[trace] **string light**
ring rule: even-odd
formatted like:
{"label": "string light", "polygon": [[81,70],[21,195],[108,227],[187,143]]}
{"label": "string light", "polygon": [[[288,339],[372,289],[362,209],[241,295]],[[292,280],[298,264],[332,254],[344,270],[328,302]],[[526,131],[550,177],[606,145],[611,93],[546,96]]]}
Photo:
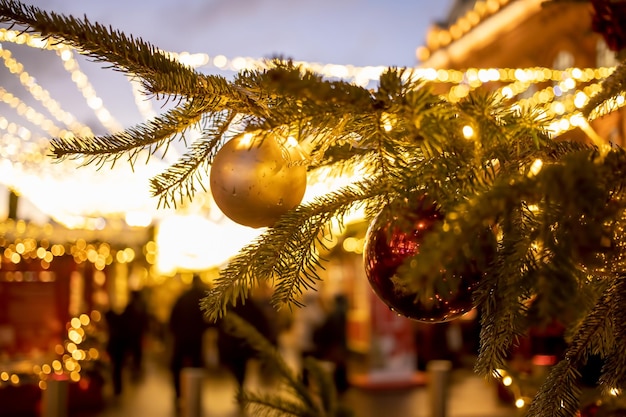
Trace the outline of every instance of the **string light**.
{"label": "string light", "polygon": [[[76,264],[91,262],[95,270],[102,270],[113,263],[131,263],[135,257],[135,250],[128,247],[114,249],[107,243],[89,243],[82,238],[66,243],[51,243],[52,238],[61,238],[50,225],[40,225],[22,220],[15,221],[9,220],[0,224],[0,281],[15,282],[52,282],[56,280],[54,271],[48,270],[55,257],[71,256]],[[82,377],[81,371],[85,370],[81,362],[98,360],[102,357],[98,348],[86,346],[90,336],[96,332],[95,326],[101,319],[101,314],[94,310],[90,314],[82,313],[71,318],[66,325],[65,341],[55,346],[53,350],[57,358],[8,370],[4,369],[0,373],[0,385],[7,384],[18,385],[28,378],[38,378],[40,389],[47,389],[47,380],[57,375],[66,375],[72,382],[78,382]],[[14,271],[2,270],[2,264],[11,263],[17,264],[30,260],[40,260],[42,271]]]}
{"label": "string light", "polygon": [[480,0],[475,2],[473,7],[468,10],[447,28],[439,27],[434,27],[427,33],[426,44],[421,46],[416,49],[416,56],[419,61],[426,61],[436,52],[448,46],[453,42],[462,38],[483,21],[496,13],[509,4],[512,0]]}
{"label": "string light", "polygon": [[3,48],[0,52],[0,57],[2,57],[5,66],[11,73],[15,75],[27,91],[49,111],[51,115],[64,124],[72,131],[85,136],[94,135],[90,128],[76,121],[75,117],[70,113],[63,110],[58,102],[50,97],[50,93],[36,82],[35,78],[24,70],[24,66],[13,57],[11,51]]}
{"label": "string light", "polygon": [[[474,90],[487,84],[504,98],[510,99],[512,108],[538,108],[543,115],[551,120],[548,129],[555,137],[574,128],[581,128],[595,141],[600,140],[580,112],[590,98],[601,89],[600,82],[613,72],[615,68],[571,68],[564,70],[536,67],[532,68],[470,68],[463,71],[447,69],[421,68],[408,69],[403,75],[413,81],[430,81],[437,87],[449,102],[460,101]],[[67,170],[76,169],[77,161],[66,161],[53,167],[43,162],[47,152],[47,139],[35,136],[26,127],[0,117],[0,129],[6,130],[3,140],[9,145],[0,150],[0,159],[9,163],[0,166],[3,177],[14,180],[10,185],[18,191],[25,190],[23,164],[27,163],[33,172],[40,170],[38,178],[51,177],[68,178],[68,175],[50,175],[50,170],[65,166]],[[70,46],[34,35],[0,28],[0,41],[51,50],[61,59],[72,80],[103,125],[113,132],[121,130],[79,67]],[[222,55],[211,57],[206,54],[164,52],[174,58],[196,69],[216,68],[222,71],[239,71],[243,69],[264,68],[268,61],[241,57],[229,58]],[[362,67],[304,62],[294,62],[327,78],[340,78],[358,85],[366,85],[379,79],[386,67]],[[57,136],[88,133],[84,127],[73,124],[71,130],[63,130],[5,90],[0,89],[0,99],[13,107],[27,120],[43,128],[49,136]],[[7,66],[19,77],[23,86],[35,96],[61,121],[70,122],[68,114],[41,88],[7,50],[1,52]],[[59,212],[59,208],[49,203],[40,203],[46,205],[45,209],[53,218],[69,227],[83,227],[98,228],[97,220]],[[498,9],[492,2],[476,2],[477,6],[466,17],[466,21],[475,23],[462,25],[448,34],[451,39],[475,25],[481,18]],[[142,117],[151,119],[155,113],[136,80],[129,78],[129,83]],[[145,172],[133,174],[133,180],[143,183],[162,169],[165,160],[146,165]],[[152,217],[159,216],[155,209],[148,209],[152,204],[147,193],[132,192],[133,196],[146,195],[145,204],[134,199],[137,205],[131,209],[138,213],[144,209]],[[383,129],[392,129],[394,121],[389,115],[383,122]],[[616,97],[614,109],[624,105],[624,97]],[[173,152],[168,154],[167,161],[178,155]],[[102,207],[94,207],[92,211],[101,211]],[[96,175],[84,171],[83,176]],[[466,127],[463,135],[471,134]],[[471,20],[474,15],[479,17],[478,21]],[[110,179],[116,177],[112,169]],[[533,91],[534,87],[542,85],[540,89]],[[500,1],[498,7],[508,3]]]}
{"label": "string light", "polygon": [[117,132],[123,129],[123,126],[116,121],[109,110],[105,109],[102,99],[96,94],[95,90],[89,81],[87,76],[81,71],[77,60],[73,57],[73,50],[67,45],[62,44],[55,50],[57,54],[63,62],[65,68],[71,75],[71,79],[75,84],[85,99],[87,104],[94,112],[96,116],[103,126],[111,133]]}
{"label": "string light", "polygon": [[95,332],[95,324],[101,320],[100,312],[92,311],[90,315],[83,313],[71,319],[67,324],[66,340],[61,344],[55,346],[54,351],[58,358],[46,362],[33,364],[23,362],[15,370],[0,372],[0,387],[4,384],[18,385],[25,379],[37,378],[39,387],[43,390],[47,389],[47,381],[57,375],[67,375],[72,382],[77,382],[81,380],[83,367],[80,362],[95,361],[101,358],[99,350],[95,348],[81,348],[81,344],[85,343],[89,336]]}
{"label": "string light", "polygon": [[67,130],[59,128],[50,120],[30,106],[28,105],[19,98],[11,93],[0,87],[0,100],[14,109],[15,109],[19,116],[23,117],[30,122],[41,127],[46,132],[53,137],[68,137],[73,134]]}
{"label": "string light", "polygon": [[[88,77],[79,68],[78,61],[74,58],[73,49],[64,43],[54,42],[49,39],[33,34],[24,33],[14,30],[1,28],[0,31],[0,42],[7,42],[26,45],[35,48],[50,50],[55,51],[63,63],[64,69],[70,73],[70,78],[75,84],[85,99],[89,107],[93,109],[98,119],[102,124],[106,128],[111,132],[115,132],[121,130],[122,126],[114,120],[111,114],[104,106],[101,99],[97,95],[94,88],[89,82]],[[53,114],[57,114],[61,120],[66,120],[67,116],[63,113],[59,113],[58,104],[48,96],[42,93],[38,95],[44,106],[49,109],[53,109]],[[74,126],[78,130],[72,130],[76,133],[81,134],[88,133],[83,126]],[[22,65],[15,60],[12,60],[12,68],[20,68]]]}

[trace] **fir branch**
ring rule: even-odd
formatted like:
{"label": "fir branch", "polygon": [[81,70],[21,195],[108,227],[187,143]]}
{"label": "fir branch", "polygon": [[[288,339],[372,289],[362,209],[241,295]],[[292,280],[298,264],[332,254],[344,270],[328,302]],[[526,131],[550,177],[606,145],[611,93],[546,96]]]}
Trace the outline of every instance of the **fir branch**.
{"label": "fir branch", "polygon": [[[564,259],[585,251],[598,252],[605,251],[603,235],[596,231],[605,229],[605,222],[615,216],[616,212],[612,205],[608,205],[610,190],[624,182],[616,162],[609,166],[597,159],[594,148],[571,152],[568,147],[557,147],[550,148],[551,158],[560,158],[558,163],[546,164],[537,175],[513,174],[502,177],[487,190],[470,195],[464,194],[464,200],[451,204],[446,213],[446,225],[427,235],[419,253],[404,262],[413,266],[405,271],[407,289],[412,287],[411,280],[417,287],[434,285],[436,275],[432,271],[447,270],[463,270],[467,257],[461,256],[452,259],[450,254],[478,256],[477,262],[485,261],[480,252],[470,249],[477,246],[474,237],[481,235],[481,230],[506,216],[505,210],[510,207],[521,207],[521,203],[537,205],[552,216],[542,220],[540,232],[544,234],[537,236],[538,242],[551,242],[554,238],[556,243],[549,248],[562,260],[561,264],[566,265]],[[453,193],[452,202],[456,194],[456,185],[453,181],[451,189],[441,189],[439,196],[445,197],[444,192]],[[590,186],[588,195],[580,192],[581,188]],[[621,164],[626,163],[622,155]],[[585,223],[580,225],[581,218]]]}
{"label": "fir branch", "polygon": [[305,407],[300,403],[288,400],[276,395],[245,392],[239,395],[239,399],[241,403],[246,404],[246,408],[249,409],[254,416],[267,417],[320,417],[319,413],[311,410],[310,408]]}
{"label": "fir branch", "polygon": [[626,352],[626,315],[624,307],[626,304],[626,276],[622,275],[617,278],[613,295],[609,301],[612,325],[614,332],[613,336],[610,340],[614,343],[609,352],[605,351],[606,357],[606,362],[602,369],[602,374],[599,382],[606,394],[610,394],[612,389],[622,389],[626,388],[626,355],[623,353]]}
{"label": "fir branch", "polygon": [[357,183],[319,198],[311,203],[302,205],[287,213],[271,228],[253,242],[242,249],[221,272],[208,296],[202,303],[210,318],[214,319],[224,314],[228,306],[246,298],[250,288],[260,281],[274,279],[278,280],[272,299],[272,304],[277,308],[284,305],[300,305],[298,298],[304,288],[311,288],[319,278],[315,269],[321,265],[316,253],[316,244],[322,244],[320,232],[326,228],[331,220],[342,217],[348,210],[378,196],[381,192],[378,181],[374,180]]}
{"label": "fir branch", "polygon": [[[292,60],[275,58],[267,62],[267,69],[261,72],[255,71],[242,72],[236,79],[235,84],[248,91],[268,97],[272,97],[278,108],[282,105],[296,106],[306,118],[322,113],[349,112],[359,112],[371,110],[374,105],[371,93],[365,88],[343,81],[337,81],[327,80],[301,65],[295,65]],[[259,86],[263,88],[257,90]]]}
{"label": "fir branch", "polygon": [[615,285],[611,285],[604,293],[587,316],[578,330],[565,353],[565,358],[552,368],[547,378],[539,389],[528,411],[527,417],[540,417],[545,415],[571,417],[575,416],[578,409],[580,392],[579,381],[580,375],[578,369],[584,364],[591,353],[597,353],[606,354],[606,349],[611,347],[606,336],[611,333],[611,308],[610,301],[615,290]]}
{"label": "fir branch", "polygon": [[480,341],[479,354],[473,369],[479,374],[490,378],[494,369],[506,369],[507,359],[511,348],[525,333],[529,324],[526,318],[526,307],[525,302],[528,296],[519,296],[524,293],[523,288],[528,287],[528,278],[533,276],[534,267],[530,234],[526,233],[523,224],[520,209],[510,206],[504,211],[508,214],[502,222],[503,238],[499,245],[496,261],[491,269],[496,273],[485,273],[480,284],[474,295],[476,304],[480,312]]}
{"label": "fir branch", "polygon": [[581,392],[577,382],[580,376],[579,372],[568,361],[561,361],[551,369],[550,373],[540,388],[539,393],[535,397],[526,415],[528,417],[541,417],[545,416],[564,417],[573,417],[577,415],[579,402],[578,398]]}
{"label": "fir branch", "polygon": [[626,92],[626,62],[620,62],[613,73],[606,78],[601,84],[602,87],[598,93],[590,98],[588,102],[582,110],[583,115],[591,120],[604,116],[614,111],[619,107],[615,99]]}
{"label": "fir branch", "polygon": [[151,155],[158,149],[164,147],[171,141],[173,136],[182,132],[200,121],[203,113],[213,106],[201,100],[192,100],[179,107],[172,109],[165,114],[116,134],[92,137],[52,138],[51,143],[51,155],[58,159],[69,158],[73,159],[82,158],[86,159],[85,165],[93,163],[100,165],[110,162],[114,164],[123,154],[128,154],[128,161],[134,163],[143,150],[147,149]]}
{"label": "fir branch", "polygon": [[308,373],[310,381],[317,387],[321,407],[324,411],[326,415],[331,416],[335,415],[335,411],[338,405],[337,391],[330,373],[323,369],[318,361],[311,357],[305,357],[303,363],[303,367]]}
{"label": "fir branch", "polygon": [[218,145],[223,142],[225,135],[235,117],[234,114],[226,112],[222,114],[215,114],[206,121],[209,127],[203,130],[203,138],[191,144],[190,149],[173,165],[164,172],[151,179],[152,195],[159,197],[159,206],[170,207],[170,203],[175,207],[177,199],[181,202],[186,198],[192,199],[196,192],[195,183],[203,184],[198,177],[197,171],[202,167],[211,163],[218,149]]}
{"label": "fir branch", "polygon": [[[288,388],[299,402],[287,401],[279,395],[258,395],[242,392],[239,397],[246,403],[252,400],[255,410],[280,411],[289,415],[296,413],[295,415],[312,416],[322,416],[316,400],[308,389],[299,378],[295,375],[278,350],[260,333],[250,324],[233,312],[229,312],[221,318],[224,331],[238,338],[243,339],[259,354],[261,361],[271,365],[286,383]],[[266,414],[270,415],[281,415],[279,414]]]}

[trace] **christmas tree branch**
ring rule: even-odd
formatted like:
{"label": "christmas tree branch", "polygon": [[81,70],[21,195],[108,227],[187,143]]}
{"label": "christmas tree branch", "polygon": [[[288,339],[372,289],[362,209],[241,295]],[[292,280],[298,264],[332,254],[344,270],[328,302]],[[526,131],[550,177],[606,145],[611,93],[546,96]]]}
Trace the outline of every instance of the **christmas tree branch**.
{"label": "christmas tree branch", "polygon": [[72,137],[52,138],[51,143],[51,155],[58,159],[71,158],[86,158],[85,164],[95,163],[99,165],[103,165],[108,162],[114,163],[125,154],[128,154],[128,161],[134,164],[142,150],[148,149],[150,155],[160,148],[167,146],[175,135],[184,131],[200,121],[202,115],[207,109],[207,104],[201,100],[192,100],[179,107],[173,109],[165,114],[116,134],[91,137]]}
{"label": "christmas tree branch", "polygon": [[308,374],[309,380],[311,385],[315,386],[319,395],[320,403],[321,408],[326,411],[330,415],[334,414],[329,411],[336,409],[337,403],[337,393],[330,373],[321,367],[319,362],[312,357],[305,357],[303,361],[303,368]]}
{"label": "christmas tree branch", "polygon": [[183,202],[185,198],[192,199],[195,194],[195,183],[203,184],[198,177],[198,171],[201,167],[209,165],[218,149],[220,144],[224,142],[224,137],[235,117],[232,113],[225,112],[213,115],[204,121],[207,127],[203,130],[203,137],[191,144],[189,150],[178,162],[171,166],[164,172],[151,179],[152,194],[159,197],[159,206],[169,207],[171,203],[175,207],[177,201]]}
{"label": "christmas tree branch", "polygon": [[615,98],[626,93],[626,64],[622,61],[616,68],[614,72],[605,79],[602,83],[602,87],[598,93],[591,98],[582,110],[583,114],[591,120],[604,116],[620,108]]}
{"label": "christmas tree branch", "polygon": [[498,255],[493,268],[488,269],[474,295],[476,304],[480,312],[480,341],[494,341],[489,343],[481,342],[479,348],[479,354],[473,369],[480,375],[492,377],[494,369],[506,369],[511,347],[526,333],[529,324],[526,315],[527,308],[526,301],[529,296],[526,292],[528,284],[528,277],[532,275],[534,265],[533,261],[532,243],[529,234],[525,233],[519,208],[511,207],[504,212],[512,213],[502,220],[503,237],[499,245]]}
{"label": "christmas tree branch", "polygon": [[606,362],[602,369],[602,374],[599,382],[606,394],[614,394],[611,390],[626,388],[626,358],[624,354],[626,350],[626,316],[624,309],[626,301],[626,276],[620,275],[617,279],[615,285],[615,290],[607,304],[610,306],[611,327],[615,333],[606,339],[613,344],[612,345],[606,341],[601,345],[604,349],[600,351],[606,358]]}
{"label": "christmas tree branch", "polygon": [[318,363],[310,358],[306,360],[307,368],[312,371],[312,375],[318,383],[320,388],[320,402],[308,387],[294,373],[274,346],[250,324],[233,312],[229,312],[221,319],[224,330],[236,337],[246,341],[259,355],[261,361],[277,371],[291,396],[287,398],[280,394],[257,394],[243,391],[239,394],[239,398],[246,407],[252,409],[255,415],[282,416],[332,417],[337,415],[336,389],[328,373],[324,372]]}
{"label": "christmas tree branch", "polygon": [[539,392],[535,397],[526,415],[528,417],[554,416],[557,417],[573,417],[577,416],[579,402],[579,398],[581,391],[577,382],[580,376],[579,371],[567,361],[561,361],[551,369],[550,373],[540,388]]}
{"label": "christmas tree branch", "polygon": [[593,309],[587,316],[580,328],[578,329],[565,354],[565,359],[561,360],[550,372],[548,376],[539,389],[527,413],[528,417],[538,417],[548,415],[574,417],[578,411],[580,391],[579,380],[580,376],[579,369],[586,361],[591,353],[602,353],[599,348],[605,352],[612,347],[612,338],[606,336],[611,334],[611,305],[610,301],[616,289],[612,284],[598,300]]}
{"label": "christmas tree branch", "polygon": [[317,245],[324,245],[322,232],[328,229],[332,220],[340,218],[349,210],[357,205],[376,198],[381,192],[376,181],[363,181],[317,199],[311,203],[302,205],[286,214],[271,228],[253,242],[242,249],[239,254],[232,258],[217,279],[209,295],[202,303],[210,318],[214,319],[225,313],[228,306],[246,298],[250,290],[259,281],[275,279],[275,289],[271,303],[277,308],[286,305],[301,305],[298,299],[304,289],[314,287],[319,278],[316,269],[321,266],[317,251]]}
{"label": "christmas tree branch", "polygon": [[[616,149],[602,163],[593,149],[569,152],[570,148],[558,145],[544,148],[540,151],[547,158],[543,168],[535,175],[520,173],[503,176],[488,189],[470,196],[464,192],[465,198],[447,209],[445,231],[443,224],[438,233],[430,233],[421,251],[405,263],[415,266],[405,271],[407,277],[411,277],[416,286],[433,285],[436,279],[431,272],[435,270],[460,270],[467,261],[466,254],[480,256],[489,255],[469,249],[476,244],[474,237],[480,235],[481,231],[503,218],[505,209],[514,201],[513,207],[521,207],[522,203],[538,208],[537,215],[549,213],[549,217],[541,220],[541,234],[536,237],[546,252],[552,254],[543,261],[554,260],[553,255],[561,258],[561,266],[567,265],[565,259],[583,251],[602,252],[606,250],[606,222],[619,212],[620,207],[618,203],[609,204],[611,191],[623,186],[622,168],[609,160],[625,162],[623,152]],[[441,188],[434,200],[444,202],[452,200],[444,193],[456,190],[454,186],[451,190]],[[451,257],[454,252],[460,256]],[[408,280],[405,284],[412,288]]]}
{"label": "christmas tree branch", "polygon": [[319,417],[319,412],[313,411],[310,408],[304,407],[300,403],[281,398],[274,395],[266,394],[243,392],[237,397],[241,403],[246,404],[246,408],[250,409],[254,416],[281,417],[299,417],[303,416],[310,417]]}

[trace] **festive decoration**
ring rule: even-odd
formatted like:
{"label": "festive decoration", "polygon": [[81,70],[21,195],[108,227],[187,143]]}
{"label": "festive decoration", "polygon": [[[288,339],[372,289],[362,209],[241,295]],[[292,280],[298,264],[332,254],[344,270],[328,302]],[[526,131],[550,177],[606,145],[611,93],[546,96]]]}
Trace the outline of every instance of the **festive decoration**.
{"label": "festive decoration", "polygon": [[597,417],[598,413],[599,405],[596,401],[592,403],[585,406],[580,410],[578,416],[576,417]]}
{"label": "festive decoration", "polygon": [[597,400],[581,408],[576,417],[626,417],[626,409],[623,404],[623,401],[618,401],[618,396],[609,401]]}
{"label": "festive decoration", "polygon": [[211,191],[216,204],[225,215],[237,223],[254,228],[272,226],[280,216],[298,205],[303,198],[306,187],[306,167],[295,163],[295,153],[290,153],[279,143],[274,135],[256,136],[248,133],[237,136],[226,143],[215,155],[210,174]]}
{"label": "festive decoration", "polygon": [[590,0],[594,11],[592,19],[592,30],[602,35],[608,47],[613,51],[619,52],[626,47],[626,33],[624,29],[626,22],[626,2],[622,1],[604,0]]}
{"label": "festive decoration", "polygon": [[[372,288],[382,301],[399,314],[418,321],[429,322],[442,322],[452,320],[461,316],[472,308],[472,293],[482,274],[468,262],[466,270],[458,272],[441,271],[440,281],[426,301],[418,294],[400,286],[395,280],[396,271],[407,259],[419,253],[425,238],[445,216],[425,195],[415,209],[402,214],[389,216],[384,209],[373,221],[368,229],[364,251],[364,264],[367,277]],[[431,289],[423,289],[430,293]]]}

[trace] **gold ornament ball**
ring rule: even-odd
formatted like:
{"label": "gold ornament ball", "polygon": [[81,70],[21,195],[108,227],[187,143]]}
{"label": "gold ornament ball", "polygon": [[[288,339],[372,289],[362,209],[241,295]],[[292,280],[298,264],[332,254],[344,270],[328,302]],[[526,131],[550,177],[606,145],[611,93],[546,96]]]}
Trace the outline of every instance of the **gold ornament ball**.
{"label": "gold ornament ball", "polygon": [[272,226],[283,214],[300,204],[306,189],[306,166],[292,163],[298,159],[297,152],[290,152],[279,142],[274,134],[258,136],[248,133],[237,136],[227,142],[216,153],[210,171],[210,187],[213,198],[220,210],[229,218],[239,224],[255,228]]}

